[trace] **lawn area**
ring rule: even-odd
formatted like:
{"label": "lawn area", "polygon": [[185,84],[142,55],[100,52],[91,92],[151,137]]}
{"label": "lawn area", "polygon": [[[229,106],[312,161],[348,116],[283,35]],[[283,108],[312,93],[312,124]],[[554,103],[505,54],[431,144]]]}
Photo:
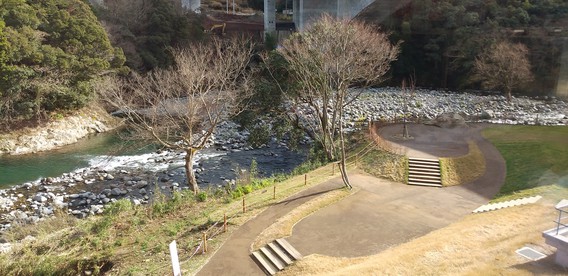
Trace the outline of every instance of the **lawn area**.
{"label": "lawn area", "polygon": [[500,152],[504,158],[507,164],[507,171],[505,183],[499,193],[496,197],[510,196],[520,191],[536,187],[555,184],[568,188],[568,127],[554,126],[495,126],[487,129],[483,131],[483,136],[492,142]]}

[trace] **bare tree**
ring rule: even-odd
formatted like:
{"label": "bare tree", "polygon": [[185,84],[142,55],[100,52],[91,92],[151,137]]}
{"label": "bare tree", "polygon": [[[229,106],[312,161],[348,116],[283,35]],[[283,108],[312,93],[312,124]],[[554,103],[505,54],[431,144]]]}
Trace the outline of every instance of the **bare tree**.
{"label": "bare tree", "polygon": [[511,99],[511,94],[512,90],[532,80],[533,76],[530,63],[528,59],[528,50],[526,46],[522,44],[514,44],[506,41],[502,41],[492,46],[477,57],[474,64],[474,72],[473,79],[477,81],[481,81],[482,86],[487,89],[502,89],[506,96],[509,102]]}
{"label": "bare tree", "polygon": [[[289,69],[294,79],[298,82],[300,87],[293,100],[300,104],[295,110],[297,116],[303,119],[304,126],[321,145],[330,160],[340,159],[340,167],[345,185],[351,187],[346,173],[344,136],[343,127],[343,108],[349,104],[359,95],[355,93],[348,93],[348,88],[355,86],[366,86],[379,83],[390,67],[390,63],[397,58],[399,47],[390,43],[386,34],[377,31],[372,27],[360,22],[335,19],[327,14],[301,32],[293,35],[285,41],[279,51],[288,63]],[[307,107],[310,112],[303,112],[301,107]]]}
{"label": "bare tree", "polygon": [[129,82],[121,82],[115,79],[107,79],[99,84],[99,90],[102,99],[120,111],[127,117],[129,124],[141,138],[151,139],[167,148],[184,151],[186,175],[190,187],[196,194],[199,190],[192,167],[193,159],[197,151],[203,149],[218,124],[226,120],[231,116],[241,111],[244,105],[241,99],[248,97],[250,73],[248,69],[253,45],[242,39],[233,38],[227,41],[214,39],[210,43],[196,45],[190,48],[174,51],[176,65],[168,69],[157,69],[145,76],[135,75]]}
{"label": "bare tree", "polygon": [[135,28],[140,28],[140,26],[146,24],[149,16],[149,13],[152,9],[152,2],[148,0],[106,0],[103,5],[108,11],[111,17],[118,21],[123,22],[126,27],[130,29]]}

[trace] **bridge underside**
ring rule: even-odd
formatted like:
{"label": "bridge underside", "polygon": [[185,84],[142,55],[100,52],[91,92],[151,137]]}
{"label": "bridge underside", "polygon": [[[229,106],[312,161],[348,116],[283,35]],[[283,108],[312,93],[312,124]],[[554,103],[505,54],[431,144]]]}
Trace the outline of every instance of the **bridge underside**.
{"label": "bridge underside", "polygon": [[293,0],[293,6],[294,22],[298,30],[303,30],[308,25],[319,18],[325,13],[340,18],[347,19],[351,19],[376,0]]}
{"label": "bridge underside", "polygon": [[[349,20],[355,17],[370,5],[375,5],[374,10],[377,10],[377,15],[378,19],[385,18],[412,0],[293,0],[293,20],[296,30],[302,30],[310,24],[326,13],[336,17]],[[265,32],[272,33],[275,31],[275,16],[276,0],[264,0]]]}

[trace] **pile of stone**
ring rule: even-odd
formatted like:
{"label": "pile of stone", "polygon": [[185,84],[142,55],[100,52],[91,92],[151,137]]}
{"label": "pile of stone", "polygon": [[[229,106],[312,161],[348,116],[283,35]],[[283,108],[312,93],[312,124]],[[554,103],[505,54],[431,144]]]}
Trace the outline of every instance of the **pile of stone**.
{"label": "pile of stone", "polygon": [[[357,100],[345,108],[344,121],[351,122],[365,120],[385,120],[389,121],[403,119],[406,110],[407,118],[423,121],[431,120],[444,113],[458,113],[471,122],[486,122],[502,124],[558,125],[568,125],[568,104],[558,98],[546,96],[541,98],[515,97],[509,103],[502,94],[472,93],[459,93],[425,89],[418,89],[413,93],[403,93],[400,88],[385,87],[361,90],[354,90],[350,93],[359,95]],[[408,104],[405,108],[405,99]]]}

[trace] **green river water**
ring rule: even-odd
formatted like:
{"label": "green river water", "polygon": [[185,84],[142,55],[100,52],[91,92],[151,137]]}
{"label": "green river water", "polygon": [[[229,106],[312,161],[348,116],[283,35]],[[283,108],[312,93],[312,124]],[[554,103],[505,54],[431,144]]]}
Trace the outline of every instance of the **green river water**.
{"label": "green river water", "polygon": [[0,155],[0,188],[6,188],[10,186],[30,181],[36,180],[41,177],[53,177],[61,175],[62,173],[69,172],[82,167],[86,167],[89,163],[89,159],[96,155],[106,155],[120,151],[124,143],[116,133],[105,133],[91,136],[87,138],[82,139],[77,143],[66,146],[60,149],[44,152],[31,154],[11,156],[7,155]]}

